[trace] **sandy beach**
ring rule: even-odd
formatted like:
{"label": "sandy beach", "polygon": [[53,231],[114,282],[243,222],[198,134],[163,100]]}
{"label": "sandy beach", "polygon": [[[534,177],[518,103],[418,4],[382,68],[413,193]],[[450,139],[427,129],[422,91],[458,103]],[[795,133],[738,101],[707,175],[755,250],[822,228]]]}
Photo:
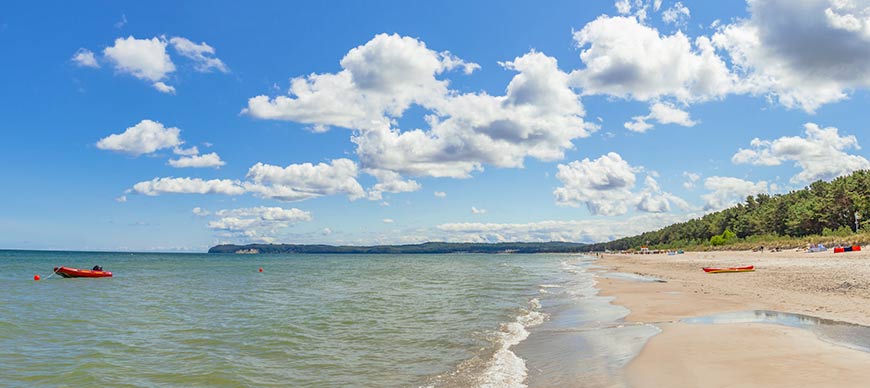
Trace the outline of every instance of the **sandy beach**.
{"label": "sandy beach", "polygon": [[[757,323],[700,324],[678,323],[681,319],[735,311],[768,310],[801,314],[870,326],[870,251],[845,253],[781,251],[777,252],[692,252],[681,255],[606,255],[598,262],[616,272],[641,274],[663,279],[665,283],[632,281],[600,277],[597,281],[602,294],[615,297],[614,303],[631,309],[626,321],[653,323],[662,329],[662,333],[652,338],[639,355],[627,368],[628,381],[635,387],[690,386],[694,387],[849,386],[866,386],[870,378],[870,353],[824,341],[811,331],[780,325]],[[758,271],[742,273],[706,274],[700,268],[709,266],[726,267],[752,264]]]}

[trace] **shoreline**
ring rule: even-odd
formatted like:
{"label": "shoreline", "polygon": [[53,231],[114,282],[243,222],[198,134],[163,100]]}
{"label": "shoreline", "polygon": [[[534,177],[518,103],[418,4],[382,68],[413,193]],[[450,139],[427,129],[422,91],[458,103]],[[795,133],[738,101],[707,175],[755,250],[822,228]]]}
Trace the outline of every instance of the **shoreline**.
{"label": "shoreline", "polygon": [[[611,271],[655,277],[667,282],[644,282],[597,276],[600,295],[614,297],[613,303],[628,308],[631,312],[625,318],[626,323],[653,323],[663,331],[648,341],[640,353],[626,368],[626,375],[632,386],[864,386],[870,377],[870,353],[825,341],[810,330],[767,323],[727,323],[707,324],[681,323],[681,319],[747,310],[768,310],[800,314],[870,326],[870,252],[836,253],[829,252],[809,253],[788,251],[774,252],[690,252],[679,255],[603,255],[597,263]],[[755,265],[757,272],[714,274],[704,273],[700,267]]]}

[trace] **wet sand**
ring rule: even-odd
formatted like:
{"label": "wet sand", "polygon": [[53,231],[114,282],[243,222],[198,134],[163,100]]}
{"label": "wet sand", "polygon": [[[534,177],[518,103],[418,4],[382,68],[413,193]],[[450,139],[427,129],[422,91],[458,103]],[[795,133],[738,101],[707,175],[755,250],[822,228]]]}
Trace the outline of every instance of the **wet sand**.
{"label": "wet sand", "polygon": [[[866,386],[870,378],[870,353],[826,342],[810,331],[781,325],[752,323],[706,324],[678,323],[680,319],[734,311],[771,310],[802,314],[870,326],[870,252],[832,253],[789,252],[700,252],[674,256],[660,255],[608,255],[598,262],[614,271],[639,274],[664,279],[667,283],[645,282],[599,277],[598,284],[602,294],[616,297],[613,303],[630,308],[629,322],[654,322],[664,331],[651,339],[626,370],[630,384],[636,387],[686,386],[701,387],[760,386]],[[714,274],[704,273],[700,267],[756,265],[757,272]]]}

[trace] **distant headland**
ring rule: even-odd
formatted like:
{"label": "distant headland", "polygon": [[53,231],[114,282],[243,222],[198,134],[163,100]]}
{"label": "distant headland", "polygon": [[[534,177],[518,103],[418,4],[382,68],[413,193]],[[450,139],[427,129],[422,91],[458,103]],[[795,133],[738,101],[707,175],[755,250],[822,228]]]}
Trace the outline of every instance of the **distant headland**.
{"label": "distant headland", "polygon": [[353,246],[313,245],[281,244],[254,244],[242,245],[226,244],[214,246],[209,249],[207,253],[264,254],[297,253],[302,254],[432,254],[455,253],[488,253],[492,254],[507,253],[572,253],[589,251],[588,245],[580,243],[560,242],[527,243],[521,242],[499,243],[462,243],[429,242],[420,244],[396,245]]}

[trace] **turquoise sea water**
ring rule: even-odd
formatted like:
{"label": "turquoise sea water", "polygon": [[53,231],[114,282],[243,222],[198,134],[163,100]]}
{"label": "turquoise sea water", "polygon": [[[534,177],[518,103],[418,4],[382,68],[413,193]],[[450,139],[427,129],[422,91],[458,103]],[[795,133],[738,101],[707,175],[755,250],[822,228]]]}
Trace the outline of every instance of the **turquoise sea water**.
{"label": "turquoise sea water", "polygon": [[[0,386],[109,386],[174,387],[178,386],[327,387],[420,387],[621,386],[620,369],[655,331],[651,326],[620,327],[626,311],[595,295],[592,258],[574,255],[245,255],[160,254],[0,251]],[[89,268],[98,263],[116,275],[109,279],[63,279],[56,276],[46,279],[55,265]],[[40,274],[44,280],[32,281],[33,274]]]}

